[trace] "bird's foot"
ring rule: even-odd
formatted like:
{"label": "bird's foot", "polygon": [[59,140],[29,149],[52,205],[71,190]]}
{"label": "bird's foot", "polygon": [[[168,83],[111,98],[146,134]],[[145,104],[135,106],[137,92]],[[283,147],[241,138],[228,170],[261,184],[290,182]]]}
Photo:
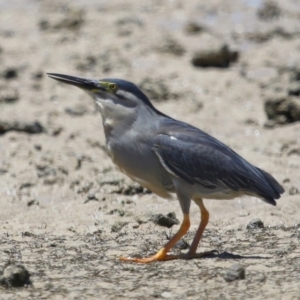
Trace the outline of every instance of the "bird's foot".
{"label": "bird's foot", "polygon": [[159,251],[154,255],[149,257],[142,258],[122,257],[118,258],[122,261],[128,262],[143,263],[148,263],[156,261],[165,261],[179,259],[190,259],[199,258],[215,254],[219,254],[217,250],[213,250],[205,252],[199,253],[189,253],[177,255],[169,255],[164,252],[164,249],[163,249]]}

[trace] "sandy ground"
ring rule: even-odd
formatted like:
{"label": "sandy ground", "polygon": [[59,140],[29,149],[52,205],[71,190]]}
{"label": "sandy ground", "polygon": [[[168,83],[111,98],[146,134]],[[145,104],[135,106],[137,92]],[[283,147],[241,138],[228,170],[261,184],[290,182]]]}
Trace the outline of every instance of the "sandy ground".
{"label": "sandy ground", "polygon": [[[9,261],[24,265],[31,274],[32,285],[25,288],[0,287],[0,299],[273,299],[300,299],[300,214],[299,210],[300,192],[300,123],[296,122],[270,128],[265,126],[267,119],[264,109],[265,98],[280,93],[288,93],[300,81],[300,7],[298,1],[282,0],[268,6],[262,1],[241,0],[237,1],[155,1],[50,1],[42,0],[4,1],[0,2],[0,131],[0,226],[0,267]],[[217,249],[219,253],[206,258],[187,261],[181,260],[145,265],[122,263],[116,259],[121,255],[148,255],[157,251],[180,226],[175,224],[171,229],[153,224],[150,215],[174,212],[180,221],[182,216],[177,200],[164,200],[140,188],[118,172],[106,155],[101,119],[91,99],[80,90],[60,84],[46,77],[45,72],[54,72],[93,78],[115,77],[128,79],[143,87],[157,108],[169,115],[197,126],[224,142],[252,163],[269,172],[285,187],[286,192],[274,208],[255,198],[246,197],[230,201],[204,201],[211,214],[210,221],[198,251]],[[225,63],[222,67],[204,68],[194,66],[191,62],[196,52],[216,49],[224,44],[236,55],[237,60]],[[237,263],[245,268],[245,279],[228,282],[223,278],[227,268]],[[191,210],[192,228],[184,240],[189,243],[199,223],[198,209],[193,205]],[[247,224],[257,217],[264,222],[264,228],[248,231]],[[173,251],[186,251],[178,248]]]}

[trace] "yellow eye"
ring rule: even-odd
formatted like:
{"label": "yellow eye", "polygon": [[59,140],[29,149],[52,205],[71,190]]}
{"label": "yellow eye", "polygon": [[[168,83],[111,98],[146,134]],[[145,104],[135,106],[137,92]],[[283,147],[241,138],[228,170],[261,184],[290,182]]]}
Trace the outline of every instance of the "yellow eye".
{"label": "yellow eye", "polygon": [[109,89],[114,92],[118,90],[118,88],[117,84],[113,83],[110,83],[108,86]]}

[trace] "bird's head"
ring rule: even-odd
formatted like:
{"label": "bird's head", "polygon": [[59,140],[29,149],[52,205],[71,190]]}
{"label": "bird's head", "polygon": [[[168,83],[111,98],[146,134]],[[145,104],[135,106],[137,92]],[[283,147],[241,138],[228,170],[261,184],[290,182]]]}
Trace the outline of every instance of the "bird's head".
{"label": "bird's head", "polygon": [[141,108],[147,108],[151,110],[155,110],[148,98],[137,86],[130,82],[124,80],[111,78],[98,80],[81,78],[67,75],[52,73],[48,73],[49,77],[64,83],[76,86],[84,90],[94,98],[97,105],[98,105],[104,122],[117,124],[124,125],[131,122],[135,119]]}

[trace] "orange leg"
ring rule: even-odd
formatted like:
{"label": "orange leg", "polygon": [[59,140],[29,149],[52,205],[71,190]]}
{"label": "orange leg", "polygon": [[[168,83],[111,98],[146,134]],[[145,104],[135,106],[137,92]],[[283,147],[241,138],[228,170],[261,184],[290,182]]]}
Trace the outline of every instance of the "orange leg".
{"label": "orange leg", "polygon": [[[169,255],[167,254],[172,247],[186,234],[190,226],[190,223],[189,214],[184,214],[184,218],[180,228],[178,232],[174,235],[168,243],[154,255],[146,258],[132,258],[120,257],[120,260],[125,261],[140,263],[149,263],[155,261],[164,261],[168,260],[177,259],[181,257],[180,255]],[[201,237],[202,236],[200,236],[199,241]]]}
{"label": "orange leg", "polygon": [[184,257],[188,259],[191,258],[198,258],[206,255],[215,253],[216,251],[215,250],[201,253],[196,253],[197,248],[202,236],[205,229],[208,223],[209,219],[209,213],[205,207],[203,203],[202,199],[197,199],[196,204],[199,206],[201,214],[201,221],[199,226],[197,230],[192,243],[188,252]]}
{"label": "orange leg", "polygon": [[201,221],[193,240],[192,245],[191,243],[190,249],[188,253],[192,255],[196,253],[197,248],[203,233],[208,223],[209,219],[209,213],[205,207],[202,200],[200,202],[198,199],[197,203],[199,206],[201,214]]}

